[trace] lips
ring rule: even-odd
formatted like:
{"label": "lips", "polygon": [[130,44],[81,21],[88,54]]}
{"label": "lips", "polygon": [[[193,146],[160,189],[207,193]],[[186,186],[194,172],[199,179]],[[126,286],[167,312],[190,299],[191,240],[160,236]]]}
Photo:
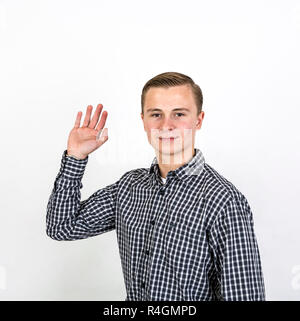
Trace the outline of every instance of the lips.
{"label": "lips", "polygon": [[160,140],[173,140],[177,138],[178,138],[178,136],[176,137],[159,137]]}

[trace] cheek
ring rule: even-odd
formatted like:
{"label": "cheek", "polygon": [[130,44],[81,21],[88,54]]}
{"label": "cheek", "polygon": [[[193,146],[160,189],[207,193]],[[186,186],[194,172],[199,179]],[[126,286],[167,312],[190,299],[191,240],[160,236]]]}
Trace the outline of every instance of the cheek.
{"label": "cheek", "polygon": [[182,127],[185,128],[191,128],[192,126],[192,122],[190,121],[186,121],[182,122]]}
{"label": "cheek", "polygon": [[191,120],[184,120],[186,121],[181,121],[179,125],[178,123],[178,128],[183,129],[181,130],[186,129],[193,129],[194,127],[194,122]]}
{"label": "cheek", "polygon": [[189,140],[192,139],[193,136],[195,131],[195,122],[192,121],[194,120],[185,120],[187,121],[182,121],[178,127],[177,127],[181,133],[181,135],[185,140]]}
{"label": "cheek", "polygon": [[151,132],[151,129],[155,129],[159,128],[159,124],[157,122],[153,121],[147,121],[149,122],[145,123],[145,128],[147,132]]}
{"label": "cheek", "polygon": [[145,130],[147,134],[148,139],[150,140],[157,135],[158,131],[158,127],[154,124],[149,122],[148,121],[146,125],[145,123]]}

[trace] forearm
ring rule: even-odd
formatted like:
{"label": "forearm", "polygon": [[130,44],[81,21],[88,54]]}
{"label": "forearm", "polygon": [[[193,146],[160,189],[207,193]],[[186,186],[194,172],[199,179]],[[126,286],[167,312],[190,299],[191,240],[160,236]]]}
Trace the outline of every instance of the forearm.
{"label": "forearm", "polygon": [[73,239],[78,236],[75,234],[75,223],[78,212],[80,208],[81,193],[80,190],[83,186],[81,181],[88,159],[80,161],[65,158],[66,152],[65,150],[62,160],[60,170],[55,180],[54,186],[47,205],[46,226],[46,232],[48,236],[56,240],[66,240]]}

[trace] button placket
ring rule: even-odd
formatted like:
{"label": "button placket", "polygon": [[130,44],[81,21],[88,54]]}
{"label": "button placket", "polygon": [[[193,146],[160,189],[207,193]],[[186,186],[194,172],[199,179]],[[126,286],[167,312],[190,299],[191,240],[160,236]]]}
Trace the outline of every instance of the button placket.
{"label": "button placket", "polygon": [[163,196],[165,194],[165,190],[164,189],[160,189],[162,190],[159,190],[158,194],[161,196]]}

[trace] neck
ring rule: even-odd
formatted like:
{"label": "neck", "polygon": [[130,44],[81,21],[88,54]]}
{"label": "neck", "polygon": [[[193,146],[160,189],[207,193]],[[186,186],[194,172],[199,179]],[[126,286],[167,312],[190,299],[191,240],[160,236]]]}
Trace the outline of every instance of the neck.
{"label": "neck", "polygon": [[182,166],[190,161],[195,155],[195,150],[193,145],[193,147],[183,151],[182,150],[177,153],[169,154],[163,154],[158,151],[157,150],[156,155],[158,162],[160,173],[160,175],[165,179],[169,171],[172,171]]}

